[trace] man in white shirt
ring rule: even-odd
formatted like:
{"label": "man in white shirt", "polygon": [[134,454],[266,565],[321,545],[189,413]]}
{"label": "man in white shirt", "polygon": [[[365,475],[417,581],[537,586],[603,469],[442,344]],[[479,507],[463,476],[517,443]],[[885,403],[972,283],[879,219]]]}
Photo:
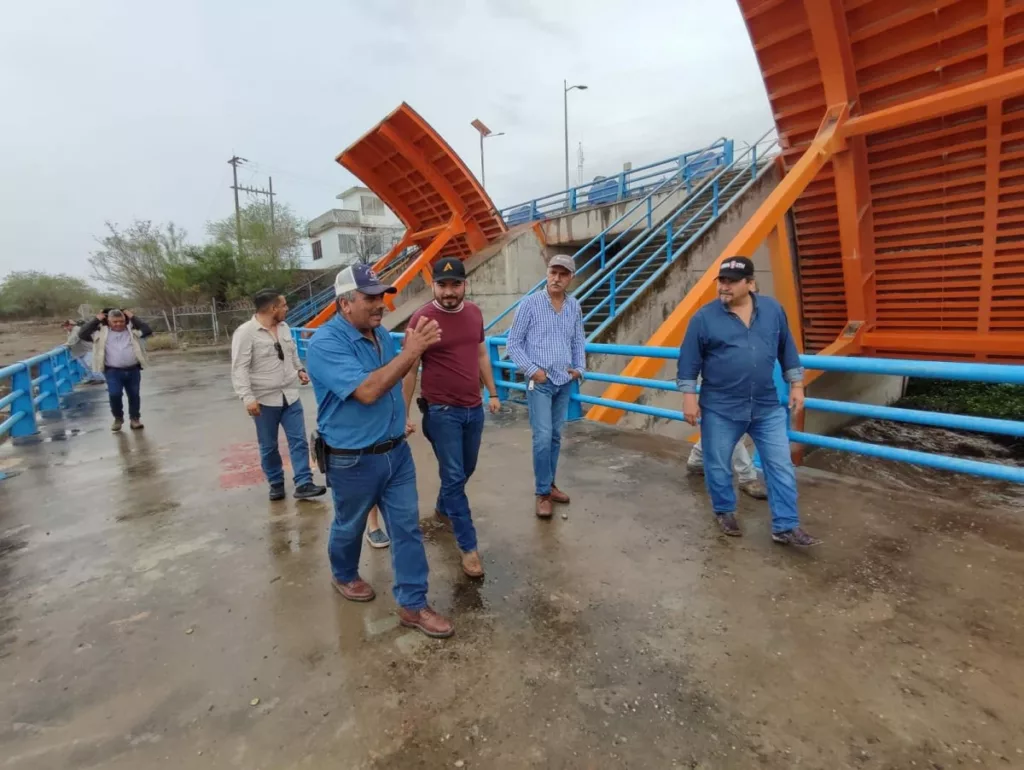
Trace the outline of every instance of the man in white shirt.
{"label": "man in white shirt", "polygon": [[285,496],[283,463],[278,447],[279,428],[283,428],[288,443],[295,487],[294,498],[307,499],[324,495],[327,488],[313,483],[308,444],[305,435],[304,415],[298,388],[310,382],[302,364],[288,326],[284,321],[288,311],[287,301],[276,291],[264,288],[253,297],[256,311],[253,318],[236,329],[232,339],[232,382],[235,391],[255,423],[260,450],[262,468],[270,486],[269,500],[282,500]]}

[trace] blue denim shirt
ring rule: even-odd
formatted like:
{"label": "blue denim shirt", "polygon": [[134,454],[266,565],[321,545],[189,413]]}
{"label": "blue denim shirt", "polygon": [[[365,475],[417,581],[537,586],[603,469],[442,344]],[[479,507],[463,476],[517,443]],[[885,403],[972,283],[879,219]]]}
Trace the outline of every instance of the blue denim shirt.
{"label": "blue denim shirt", "polygon": [[361,449],[404,435],[406,416],[401,380],[371,405],[361,404],[353,395],[354,391],[375,370],[389,363],[398,353],[397,347],[388,332],[379,326],[375,331],[377,346],[342,317],[336,316],[315,331],[308,347],[306,365],[318,405],[317,424],[319,432],[330,447],[342,449]]}
{"label": "blue denim shirt", "polygon": [[722,301],[716,300],[702,307],[689,323],[678,360],[677,385],[683,393],[697,393],[698,374],[702,376],[700,391],[700,408],[737,421],[749,421],[759,412],[779,406],[779,397],[773,378],[775,362],[780,362],[786,382],[800,382],[803,377],[798,351],[790,332],[785,312],[777,301],[770,297],[751,294],[754,305],[749,329]]}

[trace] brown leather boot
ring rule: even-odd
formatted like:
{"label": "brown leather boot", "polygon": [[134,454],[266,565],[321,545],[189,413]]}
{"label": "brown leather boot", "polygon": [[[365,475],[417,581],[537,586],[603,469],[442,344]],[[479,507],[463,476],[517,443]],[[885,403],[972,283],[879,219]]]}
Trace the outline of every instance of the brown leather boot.
{"label": "brown leather boot", "polygon": [[375,591],[369,583],[358,577],[354,580],[346,583],[342,583],[332,578],[332,586],[346,599],[355,602],[367,602],[372,601],[375,597]]}
{"label": "brown leather boot", "polygon": [[463,572],[470,578],[480,578],[484,576],[484,569],[478,551],[464,552],[461,559]]}
{"label": "brown leather boot", "polygon": [[568,504],[570,501],[570,497],[565,493],[552,484],[551,488],[550,497],[553,502],[561,504]]}
{"label": "brown leather boot", "polygon": [[429,607],[416,611],[400,608],[398,613],[400,624],[405,627],[417,629],[429,637],[438,638],[446,638],[452,636],[454,632],[454,626],[450,621],[437,613]]}
{"label": "brown leather boot", "polygon": [[538,518],[547,519],[551,518],[553,514],[552,500],[550,495],[538,495],[536,498],[536,508],[535,513]]}

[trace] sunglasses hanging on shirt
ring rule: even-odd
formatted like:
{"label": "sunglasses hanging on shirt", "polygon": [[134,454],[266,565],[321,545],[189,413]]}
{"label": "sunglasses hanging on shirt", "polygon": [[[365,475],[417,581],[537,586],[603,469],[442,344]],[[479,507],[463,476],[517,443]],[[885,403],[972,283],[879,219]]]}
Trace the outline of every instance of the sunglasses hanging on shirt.
{"label": "sunglasses hanging on shirt", "polygon": [[277,356],[280,361],[284,361],[285,357],[283,349],[280,342],[275,342],[274,345],[277,355]]}

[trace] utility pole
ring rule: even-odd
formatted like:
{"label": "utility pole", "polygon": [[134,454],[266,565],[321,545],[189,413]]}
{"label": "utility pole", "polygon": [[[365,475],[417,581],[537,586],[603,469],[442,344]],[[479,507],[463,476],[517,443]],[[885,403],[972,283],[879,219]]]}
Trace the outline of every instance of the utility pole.
{"label": "utility pole", "polygon": [[238,166],[247,160],[236,155],[227,162],[233,167],[233,183],[232,188],[234,191],[234,201],[236,225],[236,236],[238,253],[240,257],[242,253],[242,241],[239,197],[238,193],[239,191],[237,173]]}
{"label": "utility pole", "polygon": [[[239,198],[240,191],[256,195],[267,195],[269,200],[271,232],[272,236],[276,236],[276,229],[274,205],[274,193],[272,185],[272,177],[268,177],[268,189],[264,189],[239,186],[237,176],[237,167],[248,160],[234,155],[228,162],[233,168],[233,184],[231,188],[234,192],[237,246],[239,255],[242,255],[242,235]],[[276,252],[276,242],[274,246]]]}
{"label": "utility pole", "polygon": [[568,93],[573,90],[587,90],[589,86],[581,84],[568,86],[567,80],[563,79],[564,99],[564,129],[565,151],[565,183],[567,191],[570,187],[569,168],[569,149],[568,126]]}

